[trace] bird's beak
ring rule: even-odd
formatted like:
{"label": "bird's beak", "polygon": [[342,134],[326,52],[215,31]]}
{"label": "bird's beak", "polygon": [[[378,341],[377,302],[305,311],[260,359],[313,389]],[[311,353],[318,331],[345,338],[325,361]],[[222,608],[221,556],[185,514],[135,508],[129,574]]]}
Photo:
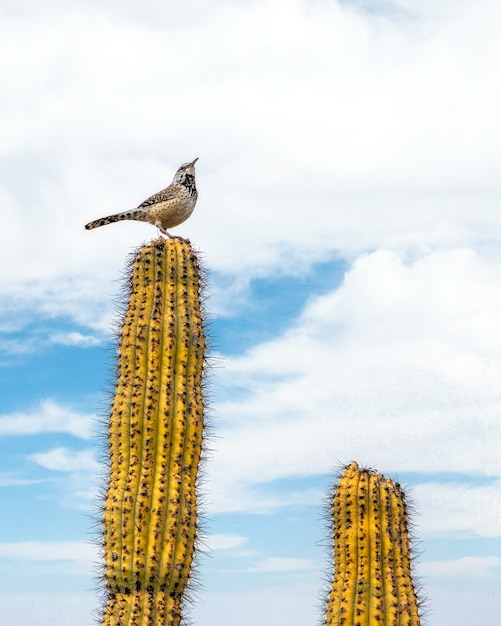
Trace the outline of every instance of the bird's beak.
{"label": "bird's beak", "polygon": [[194,166],[198,159],[198,157],[196,158],[188,165],[193,166]]}

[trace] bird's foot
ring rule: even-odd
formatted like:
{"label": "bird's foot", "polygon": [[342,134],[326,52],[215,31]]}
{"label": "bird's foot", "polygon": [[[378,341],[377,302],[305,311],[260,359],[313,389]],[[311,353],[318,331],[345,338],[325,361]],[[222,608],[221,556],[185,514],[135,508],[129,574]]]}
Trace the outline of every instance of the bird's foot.
{"label": "bird's foot", "polygon": [[167,238],[173,238],[178,239],[185,242],[189,244],[191,243],[189,239],[181,237],[180,235],[174,235],[170,233],[165,229],[163,227],[157,226],[159,231]]}

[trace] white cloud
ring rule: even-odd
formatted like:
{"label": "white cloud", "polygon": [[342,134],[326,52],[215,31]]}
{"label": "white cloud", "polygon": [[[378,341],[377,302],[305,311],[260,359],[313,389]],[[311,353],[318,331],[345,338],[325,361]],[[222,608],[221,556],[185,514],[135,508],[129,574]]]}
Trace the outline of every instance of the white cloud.
{"label": "white cloud", "polygon": [[37,342],[34,338],[24,337],[18,339],[10,337],[4,337],[2,343],[0,350],[3,352],[1,364],[3,367],[10,365],[10,360],[13,356],[17,356],[29,354],[35,351],[37,347]]}
{"label": "white cloud", "polygon": [[[21,357],[25,355],[41,353],[51,344],[87,348],[98,346],[112,339],[111,325],[109,318],[99,318],[95,323],[89,324],[96,329],[96,334],[84,334],[78,331],[56,332],[51,334],[47,330],[47,318],[52,316],[43,304],[41,305],[40,316],[37,320],[46,323],[39,326],[27,315],[13,309],[8,312],[9,317],[21,314],[20,328],[11,331],[7,330],[2,338],[0,349],[2,355],[1,366],[6,367],[11,366],[14,359],[18,364]],[[9,336],[8,332],[18,332],[17,336]],[[4,314],[8,313],[4,310]]]}
{"label": "white cloud", "polygon": [[0,594],[0,600],[2,604],[2,619],[10,626],[25,626],[29,624],[37,624],[37,626],[66,626],[70,624],[74,626],[89,626],[95,617],[97,601],[95,592],[69,593],[33,593],[11,593]]}
{"label": "white cloud", "polygon": [[102,470],[101,466],[96,460],[94,450],[88,450],[76,451],[63,448],[56,448],[49,451],[37,453],[30,456],[31,460],[47,469],[63,472],[91,472],[95,474]]}
{"label": "white cloud", "polygon": [[63,476],[51,477],[54,482],[55,489],[51,496],[59,505],[71,509],[82,510],[88,512],[90,507],[95,510],[98,497],[97,490],[99,485],[105,486],[103,465],[95,459],[95,450],[73,450],[66,448],[59,447],[44,452],[40,452],[30,455],[28,459],[47,470],[63,473]]}
{"label": "white cloud", "polygon": [[449,577],[460,577],[464,579],[472,577],[485,577],[492,576],[495,572],[501,568],[501,558],[493,556],[485,557],[463,557],[458,559],[447,561],[434,561],[419,563],[417,565],[417,571],[419,576],[423,576],[436,578]]}
{"label": "white cloud", "polygon": [[5,559],[9,558],[30,560],[31,561],[80,561],[88,565],[90,571],[90,564],[97,561],[98,555],[98,548],[94,545],[89,543],[74,541],[51,542],[37,541],[27,541],[25,542],[0,543],[0,556]]}
{"label": "white cloud", "polygon": [[[4,88],[2,150],[8,165],[0,193],[5,212],[0,240],[6,268],[0,286],[14,311],[36,309],[38,314],[70,316],[80,322],[103,330],[110,317],[109,298],[118,290],[114,284],[130,246],[156,234],[147,224],[121,224],[87,234],[82,225],[90,218],[136,204],[168,181],[179,162],[199,155],[200,200],[193,219],[179,230],[207,252],[207,264],[245,281],[251,276],[293,271],[334,252],[350,255],[381,247],[418,252],[497,239],[501,227],[498,207],[500,90],[497,63],[501,44],[495,28],[500,7],[491,1],[445,3],[437,17],[434,3],[406,3],[414,19],[402,20],[349,11],[335,2],[276,1],[239,4],[192,2],[178,12],[153,1],[140,10],[111,4],[65,5],[51,1],[41,14],[33,4],[5,15],[0,33],[9,53],[0,64],[0,73]],[[159,29],[169,29],[169,37],[159,37]],[[16,71],[12,70],[10,58],[16,57]]]}
{"label": "white cloud", "polygon": [[313,561],[310,559],[285,557],[267,557],[254,565],[249,571],[256,572],[285,572],[309,570],[313,569],[314,565]]}
{"label": "white cloud", "polygon": [[50,341],[57,344],[76,346],[86,347],[90,347],[98,345],[102,342],[95,337],[90,335],[85,335],[79,332],[73,331],[75,332],[59,333],[55,333],[50,337]]}
{"label": "white cloud", "polygon": [[0,415],[0,436],[35,435],[50,432],[56,432],[67,433],[79,438],[88,439],[95,433],[95,415],[79,413],[69,407],[60,404],[50,399],[45,399],[40,402],[38,407],[30,411],[12,413]]}
{"label": "white cloud", "polygon": [[215,447],[213,474],[221,497],[214,506],[228,506],[227,492],[237,494],[245,487],[283,477],[327,473],[340,461],[348,462],[353,459],[383,471],[456,472],[500,477],[501,467],[496,451],[501,446],[501,432],[499,428],[501,363],[501,336],[498,322],[501,305],[497,264],[466,249],[431,254],[408,263],[392,253],[381,251],[358,258],[340,288],[308,303],[302,315],[284,335],[255,347],[241,357],[229,358],[216,374],[224,397],[217,406],[221,436]]}
{"label": "white cloud", "polygon": [[[251,511],[258,514],[272,514],[283,508],[299,508],[305,506],[316,506],[325,499],[325,494],[320,488],[311,488],[298,490],[294,489],[290,490],[278,489],[272,494],[264,493],[247,473],[252,471],[252,467],[243,467],[234,476],[227,473],[227,466],[223,463],[219,464],[217,454],[204,469],[210,477],[204,484],[204,496],[209,510],[221,512]],[[236,445],[246,449],[244,441],[240,441]],[[221,441],[223,449],[225,447],[226,433]],[[248,453],[243,451],[245,461]]]}
{"label": "white cloud", "polygon": [[214,551],[230,550],[235,548],[239,548],[246,544],[249,538],[234,534],[216,534],[208,536],[206,540],[211,550]]}
{"label": "white cloud", "polygon": [[0,487],[13,487],[32,485],[38,482],[38,480],[31,480],[22,478],[15,473],[11,472],[2,472],[0,475]]}
{"label": "white cloud", "polygon": [[[501,537],[501,480],[496,480],[486,485],[475,484],[473,480],[469,482],[452,483],[444,482],[440,483],[436,482],[416,485],[412,490],[412,495],[416,502],[418,512],[417,523],[420,536],[452,536],[469,537],[476,535],[483,537]],[[488,459],[490,455],[490,450],[486,449],[483,456]]]}
{"label": "white cloud", "polygon": [[[99,547],[88,542],[80,541],[20,541],[10,543],[6,542],[0,543],[0,556],[2,564],[3,576],[9,575],[8,585],[21,577],[24,571],[24,576],[28,578],[28,586],[32,585],[30,578],[39,579],[37,589],[46,589],[45,585],[40,583],[40,579],[45,581],[46,577],[54,583],[59,582],[59,590],[67,585],[71,587],[72,583],[78,590],[78,580],[85,576],[89,582],[99,560]],[[46,597],[46,602],[50,596],[50,592]],[[74,582],[70,582],[72,577]]]}
{"label": "white cloud", "polygon": [[499,621],[499,612],[501,608],[500,596],[497,592],[498,587],[494,584],[485,584],[482,589],[474,592],[467,588],[456,585],[454,580],[450,590],[438,589],[431,589],[429,595],[429,600],[426,605],[430,612],[430,623],[445,626],[468,626],[472,624],[482,624],[482,626],[497,626]]}

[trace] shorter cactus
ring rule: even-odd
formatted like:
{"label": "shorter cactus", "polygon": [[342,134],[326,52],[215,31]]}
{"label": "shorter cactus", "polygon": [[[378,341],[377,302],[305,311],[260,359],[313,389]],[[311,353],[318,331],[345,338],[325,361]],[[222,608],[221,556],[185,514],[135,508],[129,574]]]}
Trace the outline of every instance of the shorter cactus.
{"label": "shorter cactus", "polygon": [[374,470],[362,469],[354,462],[345,468],[335,488],[332,501],[334,564],[334,577],[328,600],[325,622],[327,626],[419,626],[420,618],[416,593],[411,574],[411,556],[407,514],[404,494],[399,484],[389,480]]}

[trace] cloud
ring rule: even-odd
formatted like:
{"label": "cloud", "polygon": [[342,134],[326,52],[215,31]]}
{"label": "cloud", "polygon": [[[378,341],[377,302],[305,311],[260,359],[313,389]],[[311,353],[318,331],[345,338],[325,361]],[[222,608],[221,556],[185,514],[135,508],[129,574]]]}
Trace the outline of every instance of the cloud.
{"label": "cloud", "polygon": [[248,538],[243,536],[232,534],[214,534],[216,535],[211,535],[207,538],[207,542],[211,550],[214,551],[230,550],[232,549],[241,547],[247,543]]}
{"label": "cloud", "polygon": [[72,331],[74,332],[60,333],[55,333],[50,337],[50,341],[57,344],[74,346],[91,347],[101,344],[101,341],[95,337],[90,335],[85,335],[79,332]]}
{"label": "cloud", "polygon": [[[474,484],[473,477],[470,482],[462,481],[453,483],[447,482],[433,482],[416,485],[412,490],[412,496],[416,503],[418,511],[417,524],[420,536],[442,536],[470,537],[476,535],[482,537],[501,537],[501,484],[501,480],[495,480],[486,485]],[[490,455],[490,449],[485,449],[484,456],[488,459]]]}
{"label": "cloud", "polygon": [[[258,484],[247,476],[247,471],[251,471],[251,468],[243,468],[234,476],[228,473],[225,463],[218,464],[217,454],[205,470],[209,478],[204,484],[205,497],[209,510],[220,512],[250,511],[257,514],[273,514],[284,508],[299,508],[305,506],[316,506],[325,499],[325,493],[319,488],[291,489],[290,490],[277,488],[270,493],[266,493],[261,490]],[[236,445],[241,447],[244,459],[247,457],[246,446],[243,441],[239,441]],[[223,449],[226,444],[222,443]]]}
{"label": "cloud", "polygon": [[87,565],[97,560],[98,551],[97,547],[89,543],[73,541],[54,542],[46,541],[25,541],[27,542],[0,543],[0,556],[5,559],[21,559],[33,561],[79,561]]}
{"label": "cloud", "polygon": [[[99,547],[88,542],[70,541],[20,541],[10,543],[6,542],[0,543],[0,555],[4,568],[12,579],[19,579],[23,574],[26,580],[26,565],[29,567],[28,580],[33,576],[58,580],[60,585],[72,584],[66,577],[74,577],[75,583],[81,577],[86,577],[90,580],[95,564],[100,561]],[[37,590],[44,588],[44,584],[38,584]],[[50,596],[50,591],[45,600]]]}
{"label": "cloud", "polygon": [[82,439],[88,439],[94,434],[94,415],[79,413],[64,405],[59,404],[51,399],[43,399],[39,404],[37,408],[27,412],[16,412],[8,414],[0,415],[0,436],[36,435],[49,432],[67,433]]}
{"label": "cloud", "polygon": [[220,494],[239,493],[239,489],[285,477],[328,473],[334,465],[354,459],[385,472],[455,472],[474,475],[501,476],[501,465],[495,452],[501,444],[499,427],[501,360],[501,336],[497,330],[501,296],[498,286],[498,265],[466,248],[428,255],[410,262],[389,251],[380,251],[358,258],[338,289],[308,302],[303,312],[285,333],[273,340],[259,344],[239,357],[229,358],[217,373],[220,401],[216,407],[221,434],[214,457],[214,475]]}
{"label": "cloud", "polygon": [[[26,624],[37,624],[37,626],[66,626],[70,623],[74,626],[87,626],[91,623],[96,610],[96,601],[95,592],[70,593],[58,592],[54,593],[26,592],[21,593],[9,592],[0,595],[0,600],[2,604],[2,617],[9,626],[26,626]],[[37,575],[42,575],[38,570]]]}
{"label": "cloud", "polygon": [[313,569],[314,565],[313,561],[309,559],[284,557],[267,557],[253,566],[249,571],[256,572],[291,572],[309,570]]}
{"label": "cloud", "polygon": [[33,454],[28,457],[30,461],[49,471],[62,473],[62,477],[52,475],[48,478],[54,482],[54,490],[49,497],[56,501],[58,505],[70,509],[82,510],[88,512],[90,508],[94,508],[97,501],[97,490],[99,485],[105,483],[102,479],[104,473],[102,464],[95,459],[95,450],[75,450],[59,447],[46,451]]}
{"label": "cloud", "polygon": [[92,450],[75,451],[64,448],[56,448],[49,451],[37,453],[30,456],[30,459],[39,465],[47,469],[63,472],[90,472],[94,474],[98,473],[102,468],[95,458],[95,452]]}
{"label": "cloud", "polygon": [[473,577],[490,577],[496,574],[496,570],[500,570],[501,566],[501,558],[493,556],[485,557],[465,557],[448,561],[430,561],[417,564],[417,569],[419,576],[424,576],[437,578],[454,577],[468,578]]}
{"label": "cloud", "polygon": [[[111,339],[111,333],[104,332],[104,328],[96,329],[95,334],[84,334],[78,331],[57,332],[52,333],[47,328],[47,322],[44,318],[43,312],[37,322],[22,314],[24,320],[20,322],[21,328],[14,331],[6,331],[2,339],[0,349],[1,356],[0,367],[11,367],[13,361],[19,362],[24,355],[39,354],[52,344],[87,348],[100,345]],[[12,316],[16,315],[15,311],[10,311]]]}
{"label": "cloud", "polygon": [[5,367],[11,366],[11,358],[33,353],[39,346],[39,344],[35,338],[26,336],[20,338],[8,337],[2,337],[2,345],[0,349],[2,353],[2,361],[0,361],[0,366]]}
{"label": "cloud", "polygon": [[[192,220],[180,229],[205,251],[209,266],[244,282],[253,276],[297,271],[330,254],[352,256],[381,247],[423,253],[439,248],[497,241],[501,218],[498,211],[499,96],[497,59],[501,48],[495,27],[499,4],[486,0],[476,3],[474,11],[467,2],[443,3],[438,16],[432,3],[400,2],[412,15],[408,21],[351,11],[334,2],[273,1],[240,4],[190,2],[193,11],[168,11],[155,1],[140,9],[113,4],[63,5],[51,1],[41,14],[34,4],[6,14],[0,35],[17,63],[14,73],[6,56],[0,67],[4,87],[2,151],[6,164],[0,186],[0,201],[5,210],[0,246],[8,271],[1,274],[0,289],[4,311],[37,311],[37,315],[66,316],[93,328],[106,329],[112,311],[108,304],[128,251],[142,239],[156,236],[149,225],[125,222],[89,234],[82,229],[86,220],[135,205],[168,182],[179,163],[199,155],[200,201]],[[169,37],[158,37],[159,28],[169,29]]]}
{"label": "cloud", "polygon": [[0,487],[14,487],[31,485],[35,484],[40,481],[36,480],[32,480],[26,479],[19,477],[16,473],[10,472],[2,472],[0,475]]}

